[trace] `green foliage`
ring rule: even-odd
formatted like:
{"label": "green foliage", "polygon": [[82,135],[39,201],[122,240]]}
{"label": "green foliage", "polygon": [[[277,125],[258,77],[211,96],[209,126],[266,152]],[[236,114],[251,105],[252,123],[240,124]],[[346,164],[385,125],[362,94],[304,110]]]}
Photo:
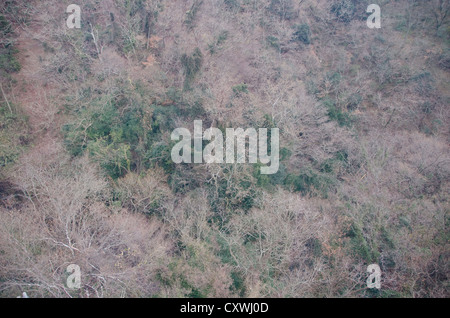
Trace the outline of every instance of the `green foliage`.
{"label": "green foliage", "polygon": [[322,256],[322,245],[319,239],[315,237],[313,237],[307,240],[309,241],[306,242],[306,246],[310,251],[314,257],[318,257]]}
{"label": "green foliage", "polygon": [[224,30],[226,31],[222,31],[219,35],[217,39],[216,44],[218,46],[220,46],[227,40],[228,36],[228,31]]}
{"label": "green foliage", "polygon": [[[379,298],[403,298],[404,296],[399,292],[394,290],[386,289],[381,289],[379,292]],[[369,291],[376,292],[373,289]]]}
{"label": "green foliage", "polygon": [[360,103],[362,102],[363,98],[360,94],[353,94],[349,96],[346,102],[346,108],[351,111],[357,109]]}
{"label": "green foliage", "polygon": [[[231,264],[229,265],[235,266],[237,265],[236,261],[233,257],[231,253],[231,251],[232,245],[231,247],[226,239],[221,235],[217,234],[216,239],[217,243],[219,247],[219,250],[218,254],[220,258],[222,263],[227,264]],[[226,229],[225,227],[221,228],[225,231]]]}
{"label": "green foliage", "polygon": [[[25,117],[14,113],[10,113],[5,104],[0,107],[0,168],[4,168],[9,166],[15,162],[28,144],[29,142],[29,128]],[[6,104],[6,102],[2,103]]]}
{"label": "green foliage", "polygon": [[[157,165],[163,168],[170,176],[173,185],[188,176],[190,172],[181,165],[176,169],[171,159],[171,150],[174,144],[168,137],[174,128],[174,118],[180,118],[190,121],[201,118],[205,113],[201,100],[195,100],[190,104],[183,101],[182,92],[170,87],[166,94],[157,98],[148,96],[149,92],[143,89],[141,83],[137,82],[128,87],[123,82],[117,81],[118,91],[113,94],[98,91],[94,93],[91,88],[87,88],[81,93],[83,97],[82,102],[88,101],[89,105],[80,107],[75,113],[77,120],[63,126],[66,147],[72,156],[80,156],[87,149],[92,159],[99,163],[106,173],[113,178],[118,178],[130,171],[141,171]],[[154,100],[153,104],[147,105],[146,100]],[[165,103],[169,99],[169,104]]]}
{"label": "green foliage", "polygon": [[149,149],[145,153],[144,157],[144,161],[147,163],[146,166],[152,166],[157,164],[163,168],[165,172],[170,175],[174,172],[175,168],[174,169],[174,164],[171,159],[171,150],[173,145],[161,140],[162,141],[155,142],[151,144]]}
{"label": "green foliage", "polygon": [[186,13],[186,17],[184,23],[188,28],[190,30],[192,30],[195,26],[195,20],[198,12],[203,2],[202,0],[195,0],[190,9]]}
{"label": "green foliage", "polygon": [[182,94],[181,90],[178,89],[173,87],[171,87],[167,90],[166,95],[166,97],[170,100],[177,104],[181,102],[182,100]]}
{"label": "green foliage", "polygon": [[224,4],[226,9],[232,11],[236,10],[240,8],[240,0],[224,0]]}
{"label": "green foliage", "polygon": [[200,71],[203,59],[203,56],[199,48],[196,48],[191,56],[186,55],[188,54],[183,54],[181,57],[181,62],[184,69],[185,78],[184,85],[184,90],[190,90],[191,88],[191,84],[196,74]]}
{"label": "green foliage", "polygon": [[268,188],[270,185],[271,187],[271,180],[270,175],[261,174],[260,171],[261,167],[264,166],[260,163],[258,163],[254,165],[254,176],[256,180],[256,182],[258,186],[264,188]]}
{"label": "green foliage", "polygon": [[247,84],[243,83],[244,84],[239,84],[235,86],[232,87],[233,92],[235,97],[237,97],[241,95],[241,93],[243,93],[247,94],[248,92],[248,88]]}
{"label": "green foliage", "polygon": [[239,297],[245,297],[246,291],[245,279],[244,275],[240,272],[236,271],[232,271],[234,272],[231,272],[231,277],[233,282],[231,288],[232,291],[238,294]]}
{"label": "green foliage", "polygon": [[122,43],[121,47],[124,54],[126,55],[135,51],[136,46],[137,42],[136,38],[134,33],[128,32],[130,33],[124,33],[122,36]]}
{"label": "green foliage", "polygon": [[183,297],[192,298],[203,298],[208,297],[209,292],[211,287],[208,285],[202,288],[196,287],[194,282],[191,282],[184,272],[181,259],[176,259],[168,265],[168,269],[164,271],[160,270],[157,272],[156,277],[163,286],[170,287],[180,288],[183,292]]}
{"label": "green foliage", "polygon": [[[333,0],[318,6],[302,3],[309,24],[296,20],[301,3],[290,0],[225,0],[210,12],[202,12],[202,0],[192,0],[190,8],[181,19],[171,12],[158,11],[163,2],[142,0],[115,1],[114,14],[98,15],[98,0],[83,3],[84,29],[90,21],[98,33],[99,44],[105,47],[103,59],[97,60],[91,36],[85,32],[70,32],[43,39],[45,74],[67,77],[78,91],[65,90],[67,82],[52,88],[67,96],[66,115],[74,119],[62,128],[67,149],[72,156],[86,154],[103,169],[113,187],[111,198],[102,196],[97,200],[109,206],[145,214],[150,226],[163,234],[170,253],[162,253],[167,262],[157,259],[143,275],[140,271],[148,268],[146,253],[131,260],[128,275],[146,279],[145,288],[183,297],[209,297],[217,290],[244,298],[249,292],[246,282],[254,286],[251,295],[290,297],[309,293],[313,295],[359,295],[365,297],[397,297],[404,293],[445,295],[445,244],[449,241],[448,219],[444,214],[446,171],[436,170],[446,163],[445,125],[446,83],[441,83],[450,67],[447,45],[419,37],[430,32],[417,28],[433,23],[431,11],[416,12],[420,0],[408,6],[407,15],[397,26],[398,30],[408,31],[406,46],[393,41],[385,29],[384,36],[370,30],[347,34],[345,25],[365,15],[366,0]],[[191,127],[193,119],[203,119],[206,127],[223,121],[232,126],[245,119],[254,127],[270,128],[281,126],[280,170],[274,175],[261,175],[262,164],[173,164],[170,153],[175,142],[169,139],[174,127]],[[7,96],[11,95],[7,79],[20,69],[12,32],[21,23],[17,10],[27,9],[26,2],[8,0],[0,6],[0,77]],[[0,171],[15,162],[28,142],[26,119],[16,113],[16,106],[0,98]],[[395,270],[398,281],[391,281],[395,289],[357,291],[364,286],[359,270],[363,264],[377,262],[385,272]],[[223,79],[235,79],[231,100],[240,98],[233,109],[221,109],[231,105],[214,81],[216,69],[226,62]],[[381,119],[393,118],[395,128],[380,119],[379,97],[387,103],[405,100],[414,101],[411,107],[398,107]],[[197,27],[201,34],[199,41],[210,54],[205,74],[200,73],[206,60],[187,34]],[[137,65],[151,53],[160,61],[136,75],[136,68],[115,72],[125,65]],[[395,28],[403,4],[384,1],[391,11],[385,22]],[[110,236],[118,242],[140,246],[141,229],[132,235]],[[353,126],[352,110],[362,111],[365,120],[374,120],[369,128]],[[236,41],[246,39],[239,48],[240,58],[233,56],[236,50],[224,50],[230,36]],[[314,52],[275,54],[308,45],[317,40]],[[44,245],[27,244],[30,255],[46,257]],[[152,35],[165,39],[165,45],[141,44]],[[197,188],[206,201],[197,207],[198,197],[184,199]],[[162,168],[145,182],[141,177],[152,167]],[[383,130],[393,134],[393,141],[376,139]],[[364,98],[372,102],[371,112],[359,109]],[[269,115],[258,117],[272,103],[276,121]],[[416,142],[423,139],[423,146],[409,149],[405,140]],[[181,70],[173,69],[173,56],[180,57]],[[114,53],[114,49],[128,56],[126,64]],[[222,270],[223,281],[213,281],[217,270]],[[407,195],[407,188],[422,188],[416,194]],[[442,135],[439,141],[420,132]],[[408,131],[418,125],[417,134],[408,136]],[[183,71],[183,87],[179,87],[179,71]],[[168,28],[174,23],[184,23],[182,28]],[[306,83],[309,96],[305,96],[301,82]],[[246,73],[235,76],[244,63]],[[389,161],[393,160],[388,173],[383,169]],[[202,85],[197,87],[195,82],[202,74]],[[202,101],[212,102],[206,112]],[[302,288],[297,288],[306,278],[309,282]],[[404,202],[415,206],[412,213]],[[128,294],[128,284],[120,288]],[[143,82],[132,82],[137,77],[143,78]],[[166,178],[173,193],[168,193]],[[364,41],[370,33],[373,41]],[[264,46],[271,51],[258,52]],[[317,268],[324,269],[314,277]],[[337,123],[324,123],[325,118]],[[434,156],[440,160],[424,160]],[[363,133],[363,139],[353,138]]]}
{"label": "green foliage", "polygon": [[356,13],[356,9],[353,0],[340,0],[333,3],[333,4],[331,8],[331,12],[336,16],[339,21],[347,23],[351,21]]}
{"label": "green foliage", "polygon": [[348,168],[348,154],[344,151],[338,151],[333,157],[325,160],[320,164],[320,168],[319,169],[322,173],[333,174],[333,175],[337,173],[337,171],[341,167],[345,169]]}
{"label": "green foliage", "polygon": [[297,25],[295,26],[295,30],[292,37],[292,40],[296,42],[300,42],[306,44],[310,44],[311,42],[311,33],[310,28],[308,24],[300,24],[302,25]]}
{"label": "green foliage", "polygon": [[261,174],[261,167],[266,166],[260,163],[254,164],[254,170],[253,175],[256,181],[256,185],[266,190],[270,191],[274,190],[276,185],[284,185],[287,177],[288,173],[284,164],[280,162],[278,171],[274,174],[264,175],[266,174]]}
{"label": "green foliage", "polygon": [[284,147],[281,147],[280,152],[280,161],[288,160],[291,156],[292,155],[292,151]]}
{"label": "green foliage", "polygon": [[[0,83],[2,90],[0,94],[1,101],[0,106],[0,168],[4,168],[14,163],[22,152],[24,148],[29,142],[28,130],[29,130],[26,117],[17,113],[14,105],[10,100],[6,100],[8,92],[8,85],[12,83],[11,74],[20,71],[21,66],[16,57],[18,51],[14,45],[12,27],[8,18],[0,14]],[[14,9],[8,6],[7,9]]]}
{"label": "green foliage", "polygon": [[257,181],[254,174],[253,166],[249,164],[237,166],[240,168],[236,170],[236,165],[226,164],[222,170],[223,176],[218,180],[216,185],[210,185],[211,195],[209,196],[211,208],[215,213],[221,213],[224,215],[230,215],[238,211],[242,211],[247,212],[253,207],[260,193],[257,186]]}
{"label": "green foliage", "polygon": [[[448,52],[445,52],[438,57],[438,63],[440,67],[446,70],[449,70],[450,68],[450,52],[446,51]],[[449,33],[450,35],[450,32]]]}
{"label": "green foliage", "polygon": [[7,0],[3,2],[0,6],[1,13],[7,18],[5,19],[15,23],[27,25],[30,20],[30,16],[31,16],[34,9],[32,2],[25,1],[25,2],[13,0]]}
{"label": "green foliage", "polygon": [[332,72],[328,72],[326,75],[326,81],[330,84],[332,88],[336,88],[340,84],[342,80],[342,76],[340,72],[336,71]]}
{"label": "green foliage", "polygon": [[131,17],[135,16],[135,15],[145,11],[145,4],[146,0],[125,0],[124,2],[123,0],[123,5],[126,10],[128,16]]}
{"label": "green foliage", "polygon": [[12,35],[12,30],[10,22],[2,15],[0,15],[0,76],[5,78],[9,78],[9,74],[20,71],[21,67],[20,62],[16,59],[16,55],[18,52],[14,45],[14,41],[11,39]]}
{"label": "green foliage", "polygon": [[352,125],[353,120],[351,115],[350,114],[339,109],[334,102],[330,99],[327,99],[323,101],[323,105],[327,108],[328,112],[328,115],[331,120],[337,121],[340,126],[344,126],[351,127]]}
{"label": "green foliage", "polygon": [[120,177],[131,170],[130,150],[130,146],[122,143],[121,144],[109,143],[102,139],[98,139],[95,141],[90,141],[87,148],[90,154],[93,161],[99,163],[101,167],[105,170],[108,175],[115,179]]}
{"label": "green foliage", "polygon": [[346,236],[350,238],[350,247],[352,255],[368,263],[369,264],[378,262],[379,252],[375,249],[371,248],[364,235],[361,227],[357,223],[353,222],[350,226]]}
{"label": "green foliage", "polygon": [[385,248],[394,249],[395,247],[395,243],[392,234],[386,227],[382,227],[381,232],[381,239],[382,243],[387,247]]}
{"label": "green foliage", "polygon": [[291,174],[287,175],[284,182],[285,186],[295,191],[300,192],[304,195],[308,194],[313,195],[319,194],[323,197],[327,197],[328,193],[334,185],[335,181],[329,176],[325,174],[318,173],[311,169],[303,170],[299,175]]}
{"label": "green foliage", "polygon": [[218,49],[220,49],[228,37],[228,31],[222,31],[219,35],[214,41],[214,42],[208,45],[208,49],[211,55],[215,53]]}
{"label": "green foliage", "polygon": [[266,40],[269,45],[269,46],[274,48],[278,51],[280,51],[281,48],[280,47],[279,39],[276,37],[272,36],[268,36],[266,39]]}
{"label": "green foliage", "polygon": [[[121,10],[122,21],[118,23],[116,18],[112,12],[110,12],[110,20],[112,23],[112,27],[106,28],[101,31],[99,38],[105,41],[105,39],[111,44],[118,43],[118,49],[126,55],[137,52],[139,45],[137,38],[143,32],[148,39],[152,32],[154,25],[159,15],[160,4],[156,4],[156,8],[149,9],[147,0],[126,0],[124,1],[119,1],[117,5]],[[91,11],[91,15],[90,19],[95,21],[96,17],[92,13],[97,9],[93,7],[89,9],[85,8],[84,10],[85,14]]]}
{"label": "green foliage", "polygon": [[9,21],[7,20],[5,16],[1,15],[0,16],[0,28],[1,36],[4,37],[12,31],[11,25]]}
{"label": "green foliage", "polygon": [[408,30],[408,22],[406,18],[398,21],[394,28],[394,30],[401,32],[405,32],[405,34]]}
{"label": "green foliage", "polygon": [[[63,126],[63,130],[65,137],[65,143],[69,152],[74,156],[81,155],[87,148],[92,158],[104,168],[106,173],[112,177],[117,178],[133,168],[143,159],[153,137],[151,133],[148,139],[144,123],[150,120],[150,124],[155,124],[156,119],[144,114],[143,106],[138,105],[130,96],[126,97],[123,96],[114,98],[110,96],[106,95],[92,99],[90,107],[80,109],[77,114],[81,119],[81,123],[74,123]],[[92,92],[87,91],[87,98],[92,97]]]}

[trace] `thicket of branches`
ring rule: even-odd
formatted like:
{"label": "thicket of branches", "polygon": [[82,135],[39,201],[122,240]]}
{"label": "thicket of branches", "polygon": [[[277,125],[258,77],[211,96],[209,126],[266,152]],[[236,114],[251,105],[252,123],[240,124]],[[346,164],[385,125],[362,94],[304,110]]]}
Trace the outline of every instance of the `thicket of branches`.
{"label": "thicket of branches", "polygon": [[[171,1],[154,0],[106,1],[82,0],[82,29],[66,29],[64,13],[69,1],[10,1],[0,6],[0,68],[2,88],[0,138],[0,296],[15,297],[25,291],[31,297],[356,297],[448,297],[449,253],[448,230],[450,163],[449,140],[449,1],[382,1],[382,29],[368,29],[366,23],[368,1],[337,0],[329,1],[257,0]],[[281,164],[277,175],[260,175],[260,164],[174,164],[170,159],[172,129],[191,126],[199,118],[207,127],[279,127]],[[20,89],[16,79],[25,76],[19,65],[26,55],[14,48],[19,33],[40,45],[38,84],[48,95],[54,120],[35,133],[27,124],[25,110],[11,101]],[[383,273],[381,291],[366,290],[367,265],[378,263]],[[82,289],[70,290],[65,283],[68,264],[79,264],[82,275]],[[30,141],[41,141],[56,135],[55,144],[32,158],[26,155]],[[17,136],[18,123],[23,126],[22,136]]]}

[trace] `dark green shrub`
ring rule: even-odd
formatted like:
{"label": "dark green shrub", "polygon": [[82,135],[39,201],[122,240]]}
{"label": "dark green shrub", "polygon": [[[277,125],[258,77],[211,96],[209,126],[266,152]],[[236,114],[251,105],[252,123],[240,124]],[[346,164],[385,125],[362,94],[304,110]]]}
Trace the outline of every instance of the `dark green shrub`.
{"label": "dark green shrub", "polygon": [[336,175],[341,167],[345,169],[349,168],[348,167],[348,154],[344,151],[338,151],[338,152],[334,154],[333,158],[331,158],[324,160],[320,165],[320,169],[319,167],[320,172],[328,174]]}
{"label": "dark green shrub", "polygon": [[20,71],[21,67],[19,62],[15,56],[19,51],[14,47],[14,42],[10,38],[12,31],[11,25],[9,21],[2,15],[0,15],[0,76],[3,77],[8,78],[7,74]]}
{"label": "dark green shrub", "polygon": [[352,126],[352,122],[353,120],[350,114],[341,110],[335,105],[334,101],[328,99],[324,101],[323,100],[323,105],[327,108],[328,112],[328,117],[332,120],[337,121],[340,126],[345,126],[350,127]]}
{"label": "dark green shrub", "polygon": [[174,172],[174,164],[171,159],[171,150],[173,145],[167,143],[163,141],[158,141],[160,142],[155,142],[151,144],[150,148],[146,151],[144,156],[144,160],[147,164],[146,166],[147,168],[157,164],[164,169],[166,173],[171,174]]}
{"label": "dark green shrub", "polygon": [[178,103],[180,102],[182,98],[182,94],[181,90],[178,89],[173,87],[171,87],[167,90],[166,95],[166,96],[170,101],[171,99],[174,103]]}
{"label": "dark green shrub", "polygon": [[219,35],[215,40],[214,42],[208,45],[208,48],[211,55],[213,54],[221,47],[228,37],[228,31],[222,31]]}
{"label": "dark green shrub", "polygon": [[139,13],[143,13],[141,12],[145,11],[145,4],[146,0],[127,0],[123,2],[124,6],[126,9],[129,16],[132,17]]}
{"label": "dark green shrub", "polygon": [[113,178],[118,178],[135,167],[144,160],[145,151],[149,148],[149,142],[153,142],[154,138],[147,138],[146,130],[144,128],[143,121],[147,122],[153,118],[145,118],[142,108],[135,103],[131,97],[124,95],[117,98],[110,98],[107,96],[102,96],[92,99],[92,92],[86,91],[85,97],[90,100],[90,107],[86,108],[84,107],[76,112],[76,116],[82,119],[82,126],[78,123],[70,123],[63,126],[64,140],[67,148],[71,155],[76,156],[81,155],[87,148],[92,158],[104,169],[107,174]]}
{"label": "dark green shrub", "polygon": [[448,70],[450,69],[450,54],[448,53],[443,53],[443,54],[439,56],[438,61],[438,65],[443,68],[443,69]]}
{"label": "dark green shrub", "polygon": [[271,184],[270,176],[269,175],[261,174],[260,172],[261,166],[264,166],[260,163],[256,163],[258,164],[254,164],[254,172],[253,174],[256,180],[256,184],[260,187],[266,188],[270,186]]}
{"label": "dark green shrub", "polygon": [[131,170],[130,147],[127,145],[122,143],[118,144],[109,144],[105,140],[99,139],[98,140],[89,142],[87,148],[91,157],[93,161],[98,163],[103,168],[106,173],[114,179],[116,179],[122,176],[127,172]]}
{"label": "dark green shrub", "polygon": [[300,192],[303,194],[305,194],[309,192],[312,186],[317,185],[318,183],[317,175],[311,172],[306,172],[308,173],[303,173],[299,175],[289,175],[286,179],[286,185],[292,186],[294,191]]}
{"label": "dark green shrub", "polygon": [[363,231],[357,223],[353,222],[350,226],[346,236],[350,238],[350,252],[354,257],[359,258],[369,264],[373,263],[377,263],[379,255],[378,251],[371,247],[364,236]]}
{"label": "dark green shrub", "polygon": [[311,34],[310,28],[308,24],[300,24],[302,25],[297,25],[295,26],[295,30],[293,34],[292,40],[296,42],[300,42],[306,44],[310,44],[311,42],[311,38],[310,40]]}
{"label": "dark green shrub", "polygon": [[349,96],[346,103],[347,103],[346,108],[349,110],[353,110],[357,109],[360,103],[362,102],[363,98],[361,95],[356,93]]}
{"label": "dark green shrub", "polygon": [[241,93],[243,93],[247,94],[248,92],[248,88],[247,84],[243,83],[244,84],[239,84],[235,86],[232,87],[233,92],[235,96],[236,97],[240,96]]}
{"label": "dark green shrub", "polygon": [[280,161],[288,160],[291,156],[292,155],[292,151],[284,147],[283,146],[280,150]]}
{"label": "dark green shrub", "polygon": [[12,31],[11,25],[7,19],[2,15],[0,15],[0,34],[1,36],[5,36]]}
{"label": "dark green shrub", "polygon": [[240,8],[240,0],[224,0],[224,4],[226,9],[232,11],[234,11]]}
{"label": "dark green shrub", "polygon": [[278,51],[280,51],[280,46],[279,39],[273,36],[268,36],[266,39],[266,40],[269,45],[269,46],[274,48]]}
{"label": "dark green shrub", "polygon": [[322,256],[322,245],[319,239],[315,237],[311,237],[313,238],[308,239],[305,245],[312,254],[314,257],[318,257]]}
{"label": "dark green shrub", "polygon": [[334,171],[334,161],[331,159],[327,159],[321,164],[320,171],[324,173],[333,173]]}
{"label": "dark green shrub", "polygon": [[194,28],[195,26],[195,22],[196,16],[201,5],[202,5],[203,1],[195,0],[193,4],[190,9],[190,10],[187,11],[185,20],[184,22],[185,24],[190,30]]}
{"label": "dark green shrub", "polygon": [[8,166],[17,160],[22,152],[29,143],[30,142],[29,131],[27,120],[24,116],[13,113],[10,113],[9,108],[5,105],[0,108],[0,174],[4,167]]}
{"label": "dark green shrub", "polygon": [[333,72],[329,71],[331,72],[327,72],[326,76],[327,77],[323,80],[331,84],[332,88],[336,88],[341,83],[342,77],[340,73],[335,71]]}
{"label": "dark green shrub", "polygon": [[11,44],[4,48],[0,48],[0,72],[5,73],[14,73],[19,71],[22,67],[19,62],[16,58],[15,55],[19,52]]}
{"label": "dark green shrub", "polygon": [[254,171],[253,175],[256,180],[256,185],[267,190],[274,190],[276,185],[283,185],[288,175],[285,165],[283,163],[279,163],[279,168],[277,172],[278,173],[267,175],[260,173],[261,166],[265,166],[260,163],[254,165]]}
{"label": "dark green shrub", "polygon": [[249,171],[242,171],[238,173],[232,171],[232,165],[228,163],[223,171],[223,175],[218,182],[217,193],[214,187],[214,193],[210,198],[210,204],[213,211],[219,213],[230,214],[240,210],[246,212],[250,210],[254,205],[259,192],[257,189],[257,181],[253,174],[255,170],[251,170],[252,166],[245,166],[249,168]]}
{"label": "dark green shrub", "polygon": [[191,56],[186,55],[188,54],[183,54],[181,57],[181,63],[184,69],[185,78],[184,85],[184,90],[189,90],[190,88],[191,83],[193,80],[195,76],[200,70],[202,64],[203,58],[203,56],[199,48],[196,48]]}
{"label": "dark green shrub", "polygon": [[236,271],[232,271],[231,273],[231,277],[233,282],[231,288],[232,291],[237,293],[239,296],[240,297],[245,297],[246,292],[246,288],[244,275],[240,272]]}
{"label": "dark green shrub", "polygon": [[304,171],[297,175],[291,174],[287,175],[284,181],[284,185],[288,188],[296,192],[300,192],[304,195],[308,194],[311,195],[317,195],[317,193],[321,196],[325,198],[327,197],[328,193],[334,185],[335,181],[327,175],[320,174],[310,169]]}
{"label": "dark green shrub", "polygon": [[339,21],[347,23],[351,21],[353,18],[355,14],[356,10],[354,3],[352,0],[341,0],[334,3],[331,8],[331,12],[336,16]]}

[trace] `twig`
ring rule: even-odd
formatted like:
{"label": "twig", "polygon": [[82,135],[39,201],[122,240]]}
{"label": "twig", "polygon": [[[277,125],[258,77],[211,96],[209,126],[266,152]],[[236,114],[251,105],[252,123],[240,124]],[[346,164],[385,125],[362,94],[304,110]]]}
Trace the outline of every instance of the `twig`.
{"label": "twig", "polygon": [[[91,32],[90,33],[93,39],[96,49],[98,57],[101,61],[101,54],[103,50],[103,45],[99,50],[99,46],[97,42],[97,38],[95,36],[94,31],[94,30],[91,23],[89,23],[91,30]],[[98,38],[98,30],[97,32],[97,36]]]}
{"label": "twig", "polygon": [[8,107],[11,114],[12,115],[13,113],[10,105],[5,93],[1,84],[0,83],[0,88],[4,98],[6,102]]}

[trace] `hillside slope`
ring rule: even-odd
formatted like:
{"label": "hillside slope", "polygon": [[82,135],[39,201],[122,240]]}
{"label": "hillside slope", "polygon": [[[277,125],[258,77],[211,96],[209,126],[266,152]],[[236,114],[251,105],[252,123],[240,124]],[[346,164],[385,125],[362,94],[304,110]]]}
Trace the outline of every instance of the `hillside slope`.
{"label": "hillside slope", "polygon": [[[31,297],[449,297],[449,197],[450,163],[449,96],[450,45],[449,0],[379,0],[382,13],[380,29],[368,29],[366,8],[373,1],[341,0],[172,0],[81,0],[81,29],[66,27],[68,1],[38,1],[8,0],[0,3],[0,67],[2,94],[0,102],[0,297],[15,297],[25,291]],[[194,120],[203,120],[203,128],[278,128],[280,132],[280,168],[275,175],[260,174],[261,164],[176,164],[171,160],[172,130],[185,127],[192,131]],[[367,265],[378,264],[382,272],[382,289],[366,289]],[[83,279],[79,290],[67,288],[67,265],[79,264]]]}

